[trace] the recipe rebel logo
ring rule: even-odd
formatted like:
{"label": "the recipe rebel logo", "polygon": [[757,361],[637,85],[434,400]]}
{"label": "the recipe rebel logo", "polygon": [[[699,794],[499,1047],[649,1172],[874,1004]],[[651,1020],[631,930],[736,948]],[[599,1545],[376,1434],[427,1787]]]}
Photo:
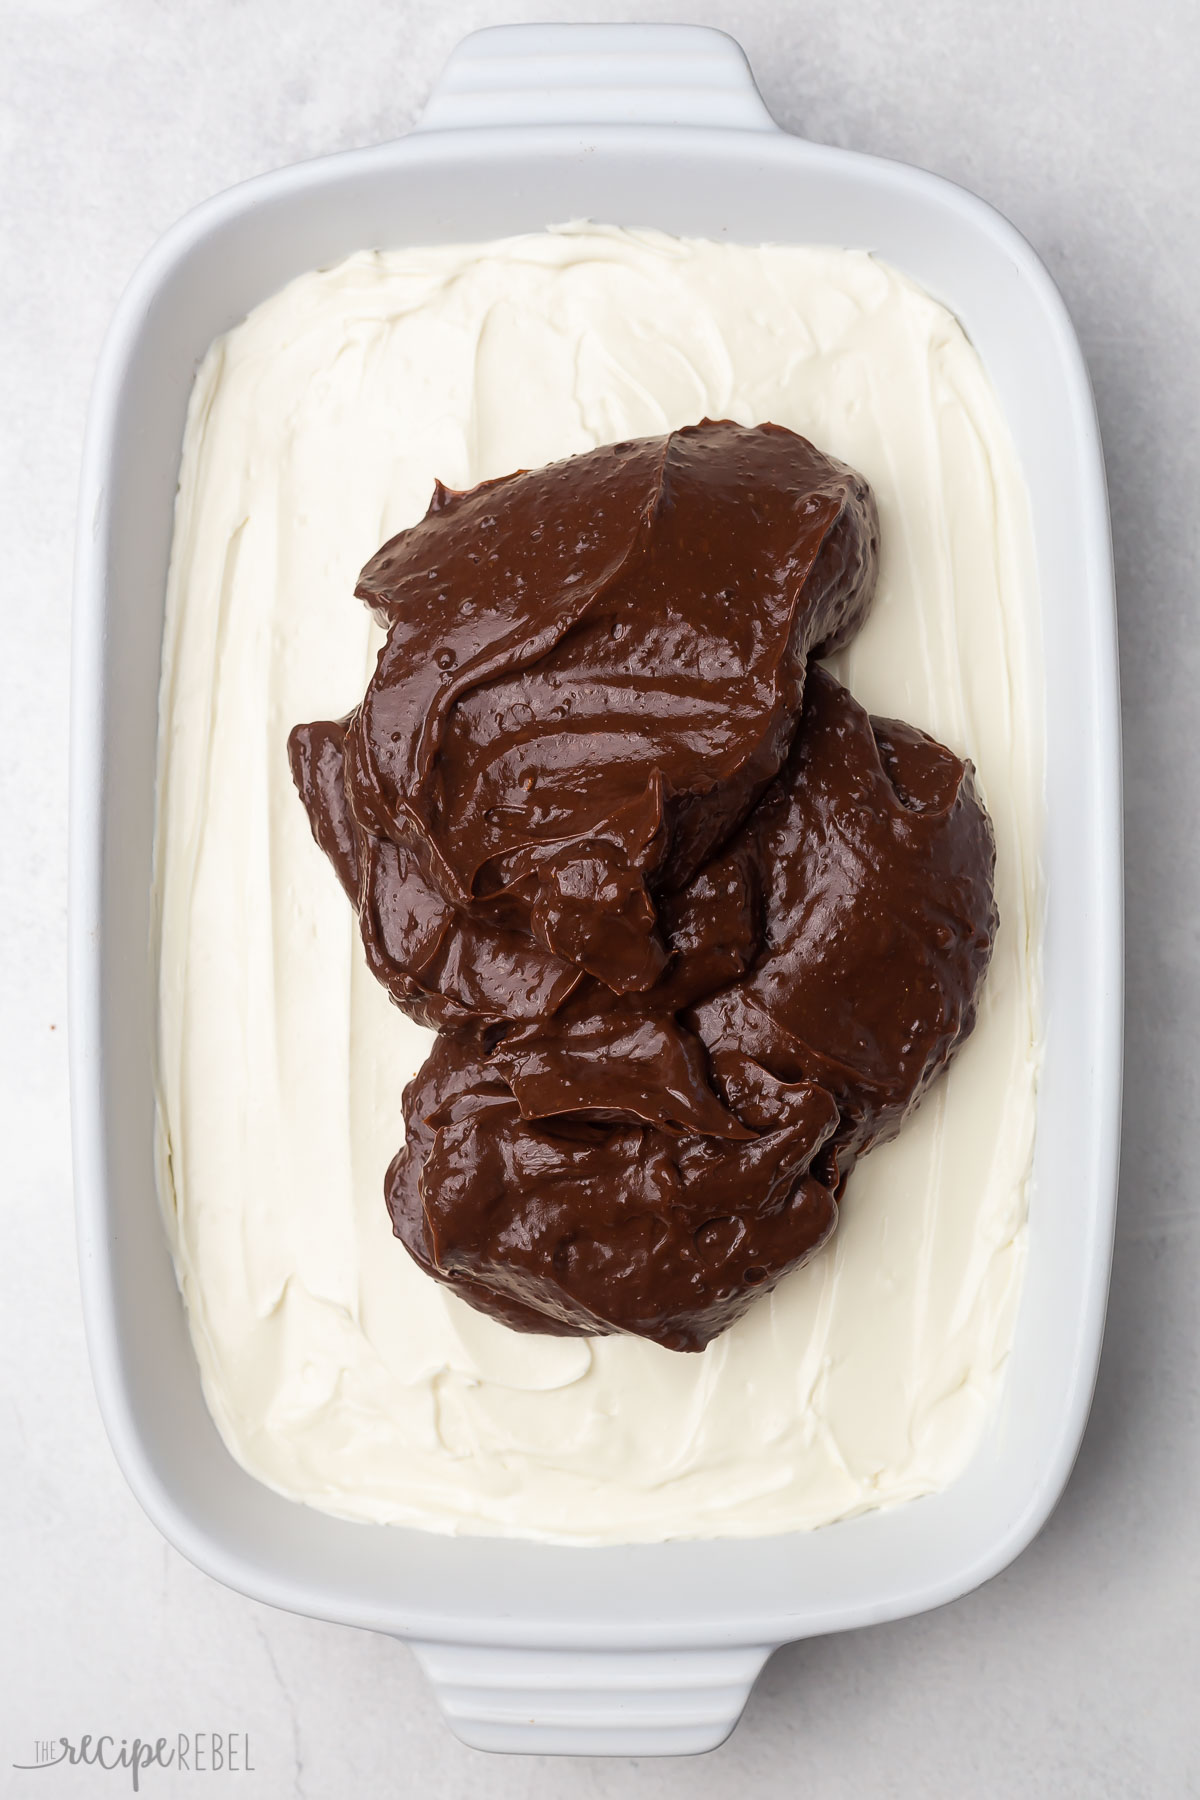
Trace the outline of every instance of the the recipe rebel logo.
{"label": "the recipe rebel logo", "polygon": [[74,1739],[63,1736],[35,1741],[33,1760],[13,1762],[12,1768],[31,1772],[64,1765],[101,1769],[111,1772],[125,1771],[131,1780],[132,1792],[139,1793],[142,1774],[154,1768],[192,1774],[255,1774],[249,1733],[199,1732],[160,1736],[153,1740],[86,1734]]}

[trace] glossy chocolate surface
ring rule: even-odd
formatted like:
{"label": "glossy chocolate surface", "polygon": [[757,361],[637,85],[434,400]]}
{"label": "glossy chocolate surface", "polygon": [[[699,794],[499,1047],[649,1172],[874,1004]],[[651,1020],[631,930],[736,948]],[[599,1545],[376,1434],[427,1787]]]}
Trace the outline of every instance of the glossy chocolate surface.
{"label": "glossy chocolate surface", "polygon": [[[877,554],[875,505],[863,480],[781,427],[706,423],[659,438],[614,445],[456,495],[439,488],[425,520],[387,543],[366,566],[356,591],[389,623],[388,641],[347,734],[348,789],[360,824],[394,847],[376,879],[430,895],[395,929],[375,910],[366,922],[401,1001],[425,992],[428,1022],[446,1026],[481,1017],[540,1016],[557,981],[582,968],[618,991],[643,991],[661,975],[665,958],[652,893],[684,884],[743,817],[787,756],[808,658],[844,642],[862,622],[873,593]],[[465,913],[516,961],[501,977],[475,937],[456,959],[443,942]]]}
{"label": "glossy chocolate surface", "polygon": [[632,1331],[675,1349],[699,1349],[828,1237],[853,1158],[896,1129],[970,1028],[995,929],[992,834],[967,765],[908,725],[871,719],[810,656],[841,644],[865,619],[874,584],[878,535],[870,493],[861,479],[783,428],[706,424],[664,438],[611,447],[455,496],[439,489],[426,519],[377,553],[357,589],[389,622],[389,637],[361,707],[346,721],[295,728],[291,767],[316,835],[358,911],[368,962],[400,1006],[443,1033],[405,1098],[406,1142],[387,1175],[395,1232],[424,1269],[515,1328],[572,1335]]}

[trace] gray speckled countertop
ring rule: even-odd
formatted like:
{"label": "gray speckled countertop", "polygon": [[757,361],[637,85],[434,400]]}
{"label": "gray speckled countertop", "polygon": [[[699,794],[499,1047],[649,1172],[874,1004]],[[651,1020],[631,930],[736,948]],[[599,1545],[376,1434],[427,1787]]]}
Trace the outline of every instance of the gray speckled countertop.
{"label": "gray speckled countertop", "polygon": [[[0,615],[5,748],[0,760],[0,1143],[3,1147],[0,1455],[4,1620],[0,1643],[0,1793],[128,1793],[128,1774],[71,1769],[18,1773],[42,1736],[249,1732],[254,1774],[144,1776],[144,1794],[217,1793],[498,1800],[761,1797],[1166,1797],[1200,1794],[1200,1210],[1191,1181],[1200,1148],[1197,691],[1200,687],[1200,338],[1194,325],[1200,281],[1200,8],[1191,0],[842,0],[744,0],[679,9],[643,0],[437,0],[0,0]],[[1008,214],[1045,257],[1073,312],[1096,384],[1109,464],[1120,597],[1127,783],[1128,1040],[1123,1183],[1108,1334],[1094,1413],[1075,1476],[1050,1526],[1014,1567],[983,1590],[931,1616],[786,1649],[771,1662],[729,1744],[702,1761],[493,1759],[462,1749],[444,1726],[408,1652],[395,1642],[276,1613],[220,1588],[165,1546],[124,1487],[102,1432],[87,1371],[76,1290],[67,1117],[65,982],[66,666],[75,483],[87,392],[102,332],[124,281],[156,236],[187,207],[244,176],[327,150],[377,141],[410,125],[450,47],[470,28],[512,19],[633,17],[718,23],[742,39],[778,120],[815,138],[916,162],[967,184]]]}

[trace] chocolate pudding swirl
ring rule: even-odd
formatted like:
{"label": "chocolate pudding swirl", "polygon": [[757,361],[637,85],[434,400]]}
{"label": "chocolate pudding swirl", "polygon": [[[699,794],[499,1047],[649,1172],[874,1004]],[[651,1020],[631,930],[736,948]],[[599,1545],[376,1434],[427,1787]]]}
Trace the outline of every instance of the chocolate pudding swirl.
{"label": "chocolate pudding swirl", "polygon": [[663,437],[618,444],[456,494],[438,487],[425,519],[381,548],[356,589],[389,627],[363,702],[346,721],[296,726],[289,743],[292,771],[315,833],[357,910],[369,965],[404,1011],[441,1034],[404,1099],[406,1138],[385,1182],[395,1231],[421,1268],[515,1329],[563,1335],[632,1332],[678,1350],[700,1349],[830,1236],[853,1159],[892,1134],[970,1030],[996,927],[993,835],[969,765],[907,724],[871,719],[814,659],[843,645],[864,621],[875,585],[878,530],[873,498],[862,478],[781,427],[707,422]]}

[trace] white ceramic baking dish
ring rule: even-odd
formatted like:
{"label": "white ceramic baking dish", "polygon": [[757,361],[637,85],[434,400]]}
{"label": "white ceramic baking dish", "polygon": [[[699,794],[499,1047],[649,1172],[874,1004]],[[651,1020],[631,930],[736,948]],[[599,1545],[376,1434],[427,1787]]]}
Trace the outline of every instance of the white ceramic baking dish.
{"label": "white ceramic baking dish", "polygon": [[[1044,1524],[1068,1477],[1090,1406],[1106,1301],[1118,1149],[1121,1025],[1119,738],[1113,590],[1102,459],[1087,374],[1061,299],[1027,243],[983,203],[927,173],[798,140],[773,126],[736,44],[709,29],[639,26],[508,27],[469,37],[453,57],[418,129],[402,141],[286,169],[211,200],[170,231],[135,276],[109,333],[97,379],[84,460],[74,632],[71,854],[72,1074],[79,1241],[86,1322],[99,1403],[118,1459],[137,1497],[168,1539],[203,1569],[250,1596],[304,1613],[395,1634],[412,1643],[456,1732],[473,1745],[514,1750],[648,1754],[704,1750],[728,1734],[770,1650],[789,1640],[911,1614],[959,1596],[1006,1566]],[[292,276],[364,246],[489,238],[584,215],[716,238],[834,243],[876,250],[951,306],[974,340],[1000,393],[1030,485],[1043,612],[1047,696],[1045,1043],[1024,1292],[1001,1407],[967,1472],[943,1494],[811,1532],[769,1539],[587,1549],[437,1536],[337,1520],[280,1497],[245,1474],[226,1453],[206,1410],[154,1193],[149,916],[157,693],[165,579],[185,407],[195,368],[209,341]]]}

